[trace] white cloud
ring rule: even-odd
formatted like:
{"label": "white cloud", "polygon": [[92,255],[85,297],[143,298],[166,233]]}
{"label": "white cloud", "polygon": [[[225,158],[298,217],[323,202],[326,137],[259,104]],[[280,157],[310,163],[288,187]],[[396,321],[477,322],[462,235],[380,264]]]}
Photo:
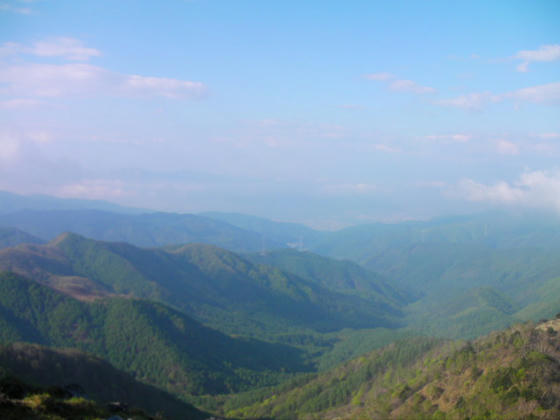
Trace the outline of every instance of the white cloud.
{"label": "white cloud", "polygon": [[437,91],[433,88],[429,87],[420,85],[413,81],[409,80],[395,80],[389,84],[389,88],[396,91],[411,92],[411,93],[422,94],[434,93]]}
{"label": "white cloud", "polygon": [[418,94],[422,94],[435,93],[436,89],[427,86],[423,86],[411,80],[399,79],[394,75],[390,73],[372,73],[364,75],[366,79],[370,80],[386,82],[391,90]]}
{"label": "white cloud", "polygon": [[560,59],[560,44],[554,44],[552,45],[544,45],[540,46],[537,50],[522,50],[515,54],[514,58],[519,59],[524,61],[517,66],[517,70],[521,72],[528,72],[528,66],[530,62],[548,62],[555,61]]}
{"label": "white cloud", "polygon": [[472,201],[511,205],[515,205],[535,208],[552,209],[560,212],[560,171],[536,171],[523,173],[518,180],[512,183],[501,181],[491,185],[482,184],[469,179],[461,181],[459,185],[462,192],[467,200]]}
{"label": "white cloud", "polygon": [[122,74],[111,72],[100,67],[82,63],[62,64],[61,65],[32,63],[21,65],[0,67],[0,83],[5,84],[4,93],[20,96],[35,97],[55,97],[71,95],[91,95],[104,94],[130,96],[140,95],[151,96],[159,96],[171,98],[195,98],[203,96],[206,91],[206,86],[202,83],[175,79]]}
{"label": "white cloud", "polygon": [[496,145],[497,149],[500,154],[509,155],[518,155],[519,153],[519,147],[514,143],[501,139],[497,141]]}
{"label": "white cloud", "polygon": [[429,135],[424,137],[429,140],[442,141],[450,141],[454,142],[463,143],[468,142],[472,137],[471,135],[463,134],[451,134],[447,135]]}

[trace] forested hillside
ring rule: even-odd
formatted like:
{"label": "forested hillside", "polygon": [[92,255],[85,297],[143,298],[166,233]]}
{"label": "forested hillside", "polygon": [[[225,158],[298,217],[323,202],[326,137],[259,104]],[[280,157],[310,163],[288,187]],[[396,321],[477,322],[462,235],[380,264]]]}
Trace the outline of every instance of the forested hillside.
{"label": "forested hillside", "polygon": [[82,302],[61,294],[37,283],[12,274],[0,274],[0,343],[7,343],[23,341],[61,348],[76,348],[102,357],[118,368],[130,373],[137,379],[178,394],[223,393],[276,382],[288,373],[307,370],[300,351],[286,346],[239,338],[232,338],[200,324],[182,313],[153,302],[133,299],[112,298],[92,303]]}
{"label": "forested hillside", "polygon": [[211,246],[194,244],[157,249],[144,249],[123,243],[112,243],[90,240],[74,234],[63,234],[45,246],[27,245],[0,251],[0,269],[17,272],[73,296],[87,298],[87,290],[94,297],[117,295],[153,299],[172,305],[198,319],[225,331],[257,336],[272,336],[277,333],[305,329],[328,331],[349,327],[358,328],[362,327],[397,326],[402,315],[400,308],[405,300],[398,301],[389,287],[379,292],[374,300],[359,296],[344,294],[269,266],[254,264],[231,252]]}
{"label": "forested hillside", "polygon": [[[48,409],[62,406],[60,399],[68,400],[67,414],[71,414],[72,402],[77,410],[81,404],[86,415],[90,413],[93,418],[99,417],[99,412],[107,411],[106,417],[110,416],[110,411],[105,408],[108,403],[117,402],[124,406],[140,408],[152,415],[159,413],[170,419],[205,419],[209,416],[175,397],[152,386],[146,385],[135,380],[130,375],[118,370],[102,359],[71,349],[54,349],[33,344],[21,343],[14,343],[0,346],[0,392],[5,392],[9,389],[15,389],[20,380],[30,386],[23,386],[23,399],[21,394],[18,399],[32,403],[35,397]],[[78,401],[81,396],[99,403],[98,408],[92,407],[86,400]],[[9,408],[3,403],[4,413],[0,407],[0,416],[5,419]],[[85,418],[83,412],[79,418]],[[75,400],[71,401],[72,396]]]}
{"label": "forested hillside", "polygon": [[536,329],[534,324],[519,325],[471,342],[452,342],[423,338],[401,341],[347,363],[327,373],[288,383],[276,388],[231,399],[225,403],[224,409],[229,415],[251,418],[257,417],[314,419],[391,418],[439,419],[494,418],[506,419],[533,418],[555,419],[560,415],[560,343],[559,338],[560,320]]}

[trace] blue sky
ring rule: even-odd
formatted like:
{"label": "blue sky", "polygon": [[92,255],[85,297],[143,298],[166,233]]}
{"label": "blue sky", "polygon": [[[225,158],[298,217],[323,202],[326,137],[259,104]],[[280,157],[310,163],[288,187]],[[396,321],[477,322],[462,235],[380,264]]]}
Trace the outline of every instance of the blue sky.
{"label": "blue sky", "polygon": [[539,208],[560,212],[560,3],[556,1],[426,2],[326,2],[206,0],[148,2],[128,1],[0,0],[0,189],[22,193],[45,193],[64,197],[101,198],[124,204],[166,211],[195,212],[208,210],[235,211],[329,228],[378,220],[387,221],[423,218],[495,208]]}

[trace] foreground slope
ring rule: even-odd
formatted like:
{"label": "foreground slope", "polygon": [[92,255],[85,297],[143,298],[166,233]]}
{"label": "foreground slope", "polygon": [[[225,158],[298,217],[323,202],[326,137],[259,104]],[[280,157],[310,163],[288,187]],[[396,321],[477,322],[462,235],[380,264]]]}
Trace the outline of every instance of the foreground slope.
{"label": "foreground slope", "polygon": [[118,295],[156,300],[172,305],[201,321],[230,332],[257,335],[305,328],[323,331],[351,327],[397,326],[401,315],[399,306],[388,301],[378,304],[365,298],[339,293],[323,286],[269,266],[255,264],[231,252],[211,246],[194,244],[157,249],[144,249],[123,243],[113,243],[90,240],[74,234],[63,234],[45,246],[27,245],[0,251],[0,269],[16,272],[63,292],[78,297],[87,297],[87,291],[94,297]]}
{"label": "foreground slope", "polygon": [[133,299],[111,298],[89,303],[73,299],[37,283],[12,274],[0,274],[0,343],[10,343],[20,341],[30,342],[48,346],[76,348],[102,357],[118,368],[133,374],[135,378],[179,394],[224,393],[277,382],[284,374],[278,372],[293,372],[305,369],[298,350],[282,345],[230,337],[203,326],[182,313],[157,303]]}
{"label": "foreground slope", "polygon": [[472,342],[447,342],[423,338],[401,341],[347,363],[329,372],[264,392],[229,401],[224,407],[228,414],[243,417],[326,419],[384,418],[407,419],[435,418],[439,419],[492,418],[508,419],[529,418],[555,419],[560,417],[560,320],[536,328],[533,324],[519,325],[505,331],[495,333]]}
{"label": "foreground slope", "polygon": [[[171,395],[156,388],[136,381],[128,374],[116,369],[110,364],[99,358],[75,350],[63,349],[54,349],[27,343],[15,343],[0,346],[0,370],[3,370],[6,378],[0,385],[7,385],[9,378],[17,378],[26,383],[45,388],[55,399],[57,394],[68,394],[64,390],[69,388],[98,403],[105,405],[111,402],[116,402],[133,407],[138,407],[153,415],[159,412],[169,419],[204,419],[210,416],[179,400]],[[2,418],[7,418],[7,414],[15,412],[6,406],[4,411],[0,411]],[[89,413],[97,413],[99,409],[93,410],[89,407]],[[45,394],[40,389],[36,394]],[[84,408],[88,409],[88,404],[84,402]],[[79,413],[80,417],[84,418],[84,413]]]}

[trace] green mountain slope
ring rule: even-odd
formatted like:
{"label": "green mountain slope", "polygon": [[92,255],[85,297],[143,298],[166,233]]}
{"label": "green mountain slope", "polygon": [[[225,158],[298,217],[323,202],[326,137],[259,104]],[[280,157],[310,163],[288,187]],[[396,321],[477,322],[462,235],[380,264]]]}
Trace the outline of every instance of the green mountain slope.
{"label": "green mountain slope", "polygon": [[223,407],[228,414],[245,418],[264,417],[279,419],[347,419],[368,418],[423,419],[434,418],[439,419],[494,418],[499,419],[538,418],[554,419],[560,417],[560,341],[558,337],[560,322],[556,322],[555,327],[539,329],[530,324],[516,327],[470,342],[443,342],[431,339],[416,338],[399,342],[344,364],[332,371],[261,392],[232,398]]}
{"label": "green mountain slope", "polygon": [[4,370],[6,376],[15,377],[26,383],[45,388],[53,394],[56,389],[63,390],[70,385],[77,385],[84,391],[87,398],[104,405],[108,403],[117,401],[132,407],[138,407],[153,415],[159,412],[169,419],[204,419],[210,416],[179,400],[171,395],[152,386],[146,385],[135,380],[129,375],[115,368],[103,360],[76,350],[67,350],[54,349],[27,343],[14,343],[7,345],[0,346],[0,369]]}
{"label": "green mountain slope", "polygon": [[483,287],[460,292],[443,299],[439,296],[433,297],[427,297],[420,301],[414,303],[407,307],[407,323],[409,328],[427,335],[442,337],[471,339],[488,333],[492,331],[502,329],[521,320],[517,316],[518,307],[502,294],[491,288]]}
{"label": "green mountain slope", "polygon": [[279,371],[292,372],[306,369],[301,359],[301,351],[286,346],[245,339],[234,339],[201,325],[184,314],[157,303],[140,300],[113,298],[90,303],[78,301],[37,283],[12,274],[0,274],[0,342],[5,343],[24,341],[50,346],[76,348],[102,357],[118,368],[133,374],[136,379],[179,394],[220,393],[273,383],[283,376]]}
{"label": "green mountain slope", "polygon": [[402,314],[396,305],[373,304],[368,299],[339,293],[317,284],[268,266],[254,264],[226,250],[206,245],[190,245],[160,249],[142,249],[123,243],[111,243],[89,240],[74,234],[65,234],[45,246],[22,246],[0,251],[0,269],[13,271],[39,281],[56,289],[78,297],[86,296],[85,291],[90,290],[93,297],[110,295],[131,296],[156,300],[172,305],[206,323],[232,333],[272,336],[281,331],[287,332],[296,329],[334,330],[346,327],[363,327],[396,326]]}
{"label": "green mountain slope", "polygon": [[[125,242],[145,247],[152,247],[193,242],[213,244],[225,248],[237,251],[251,252],[260,250],[262,241],[260,234],[238,228],[223,222],[199,216],[188,214],[162,213],[126,214],[94,210],[27,210],[1,215],[1,225],[15,227],[45,240],[50,240],[64,232],[72,232],[98,240]],[[274,241],[275,247],[280,245]]]}

